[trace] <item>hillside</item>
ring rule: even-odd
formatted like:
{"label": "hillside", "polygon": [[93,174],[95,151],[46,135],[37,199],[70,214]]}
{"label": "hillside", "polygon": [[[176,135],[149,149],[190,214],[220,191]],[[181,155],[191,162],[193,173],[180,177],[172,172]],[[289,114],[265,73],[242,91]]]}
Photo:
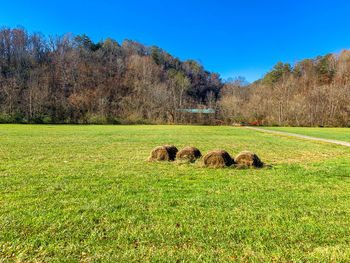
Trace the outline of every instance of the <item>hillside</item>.
{"label": "hillside", "polygon": [[[350,50],[345,50],[338,54],[329,54],[312,59],[305,59],[292,66],[288,63],[279,62],[261,79],[249,85],[241,78],[224,83],[218,74],[208,71],[195,60],[182,61],[156,46],[147,46],[131,40],[124,40],[121,44],[109,38],[95,44],[88,36],[68,34],[57,37],[47,37],[39,33],[29,33],[21,28],[5,28],[0,31],[0,123],[164,123],[189,123],[212,124],[218,119],[226,124],[258,122],[265,125],[292,126],[350,126]],[[197,108],[214,108],[217,114],[188,114],[177,110]]]}
{"label": "hillside", "polygon": [[197,62],[193,60],[181,61],[160,48],[155,46],[149,47],[135,41],[125,40],[121,44],[110,38],[95,44],[88,36],[67,34],[59,37],[46,37],[38,33],[28,33],[23,29],[17,28],[13,29],[5,28],[0,31],[0,102],[1,122],[68,123],[117,123],[119,119],[132,121],[175,122],[179,121],[176,110],[185,107],[199,107],[211,100],[216,99],[223,85],[218,74],[212,73],[206,70]]}
{"label": "hillside", "polygon": [[305,59],[297,63],[293,67],[288,63],[278,62],[271,71],[267,73],[264,77],[248,86],[241,85],[241,82],[227,83],[221,93],[221,99],[220,103],[222,111],[222,115],[227,117],[229,122],[236,122],[256,120],[265,125],[292,126],[350,126],[350,50],[344,50],[339,54],[329,54],[312,59]]}

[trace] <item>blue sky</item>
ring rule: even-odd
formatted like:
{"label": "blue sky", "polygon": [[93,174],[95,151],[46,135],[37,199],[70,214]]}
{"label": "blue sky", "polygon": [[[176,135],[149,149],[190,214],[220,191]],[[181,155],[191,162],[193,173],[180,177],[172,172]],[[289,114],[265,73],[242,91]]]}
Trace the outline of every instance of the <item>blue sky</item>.
{"label": "blue sky", "polygon": [[206,69],[220,73],[224,79],[245,76],[249,82],[261,77],[278,61],[293,63],[302,59],[350,48],[350,1],[283,0],[209,1],[204,0],[200,1],[160,1],[156,0],[144,1],[109,1],[105,0],[85,1],[80,0],[40,1],[2,0],[0,4],[0,25],[7,27],[23,26],[29,31],[39,31],[47,35],[60,35],[65,33],[88,34],[95,42],[110,37],[121,43],[125,38],[135,40],[147,45],[156,45],[183,60],[190,58],[200,61]]}

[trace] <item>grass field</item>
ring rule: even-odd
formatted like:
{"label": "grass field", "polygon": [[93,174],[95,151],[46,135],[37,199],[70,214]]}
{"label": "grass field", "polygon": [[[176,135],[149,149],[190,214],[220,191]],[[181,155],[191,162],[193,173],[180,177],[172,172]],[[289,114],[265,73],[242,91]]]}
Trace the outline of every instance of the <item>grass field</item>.
{"label": "grass field", "polygon": [[262,127],[265,129],[284,132],[293,133],[303,135],[320,138],[336,140],[348,142],[350,142],[350,128],[319,128],[307,127],[303,128],[295,127]]}
{"label": "grass field", "polygon": [[[0,125],[0,261],[33,262],[63,261],[68,262],[191,262],[195,261],[210,262],[287,262],[350,262],[350,148],[342,146],[297,139],[233,127],[161,126],[108,126]],[[189,145],[197,146],[204,154],[213,148],[224,148],[233,156],[242,150],[252,150],[271,167],[256,170],[214,169],[201,168],[199,164],[149,163],[144,161],[154,146],[171,143],[179,148]],[[342,140],[348,136],[340,132],[339,138],[331,138]]]}

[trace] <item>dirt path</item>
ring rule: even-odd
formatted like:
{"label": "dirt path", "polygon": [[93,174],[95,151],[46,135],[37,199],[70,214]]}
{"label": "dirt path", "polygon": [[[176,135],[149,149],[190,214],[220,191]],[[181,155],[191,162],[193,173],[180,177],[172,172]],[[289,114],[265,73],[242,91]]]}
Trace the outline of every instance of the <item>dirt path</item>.
{"label": "dirt path", "polygon": [[275,131],[263,129],[252,127],[245,126],[244,128],[260,131],[265,132],[277,134],[282,135],[286,135],[300,138],[317,141],[325,142],[342,145],[345,146],[350,147],[350,143],[348,142],[339,141],[335,140],[319,138],[307,136],[290,133],[285,132]]}

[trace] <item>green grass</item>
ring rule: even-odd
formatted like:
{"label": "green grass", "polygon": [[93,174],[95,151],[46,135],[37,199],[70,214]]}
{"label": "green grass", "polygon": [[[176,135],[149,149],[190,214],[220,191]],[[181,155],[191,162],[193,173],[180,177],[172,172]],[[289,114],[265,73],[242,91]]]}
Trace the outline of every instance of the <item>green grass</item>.
{"label": "green grass", "polygon": [[[189,262],[197,261],[208,262],[289,262],[350,262],[350,148],[342,146],[297,139],[233,127],[163,126],[100,126],[0,125],[0,261],[35,262]],[[272,168],[246,170],[201,168],[198,164],[152,163],[144,162],[153,147],[166,143],[174,144],[179,148],[189,145],[197,146],[203,153],[215,148],[225,148],[232,156],[243,150],[252,150]]]}
{"label": "green grass", "polygon": [[263,129],[267,129],[277,131],[292,133],[303,135],[320,138],[337,140],[341,141],[350,142],[350,128],[325,128],[303,127],[304,128],[297,127],[263,127]]}

